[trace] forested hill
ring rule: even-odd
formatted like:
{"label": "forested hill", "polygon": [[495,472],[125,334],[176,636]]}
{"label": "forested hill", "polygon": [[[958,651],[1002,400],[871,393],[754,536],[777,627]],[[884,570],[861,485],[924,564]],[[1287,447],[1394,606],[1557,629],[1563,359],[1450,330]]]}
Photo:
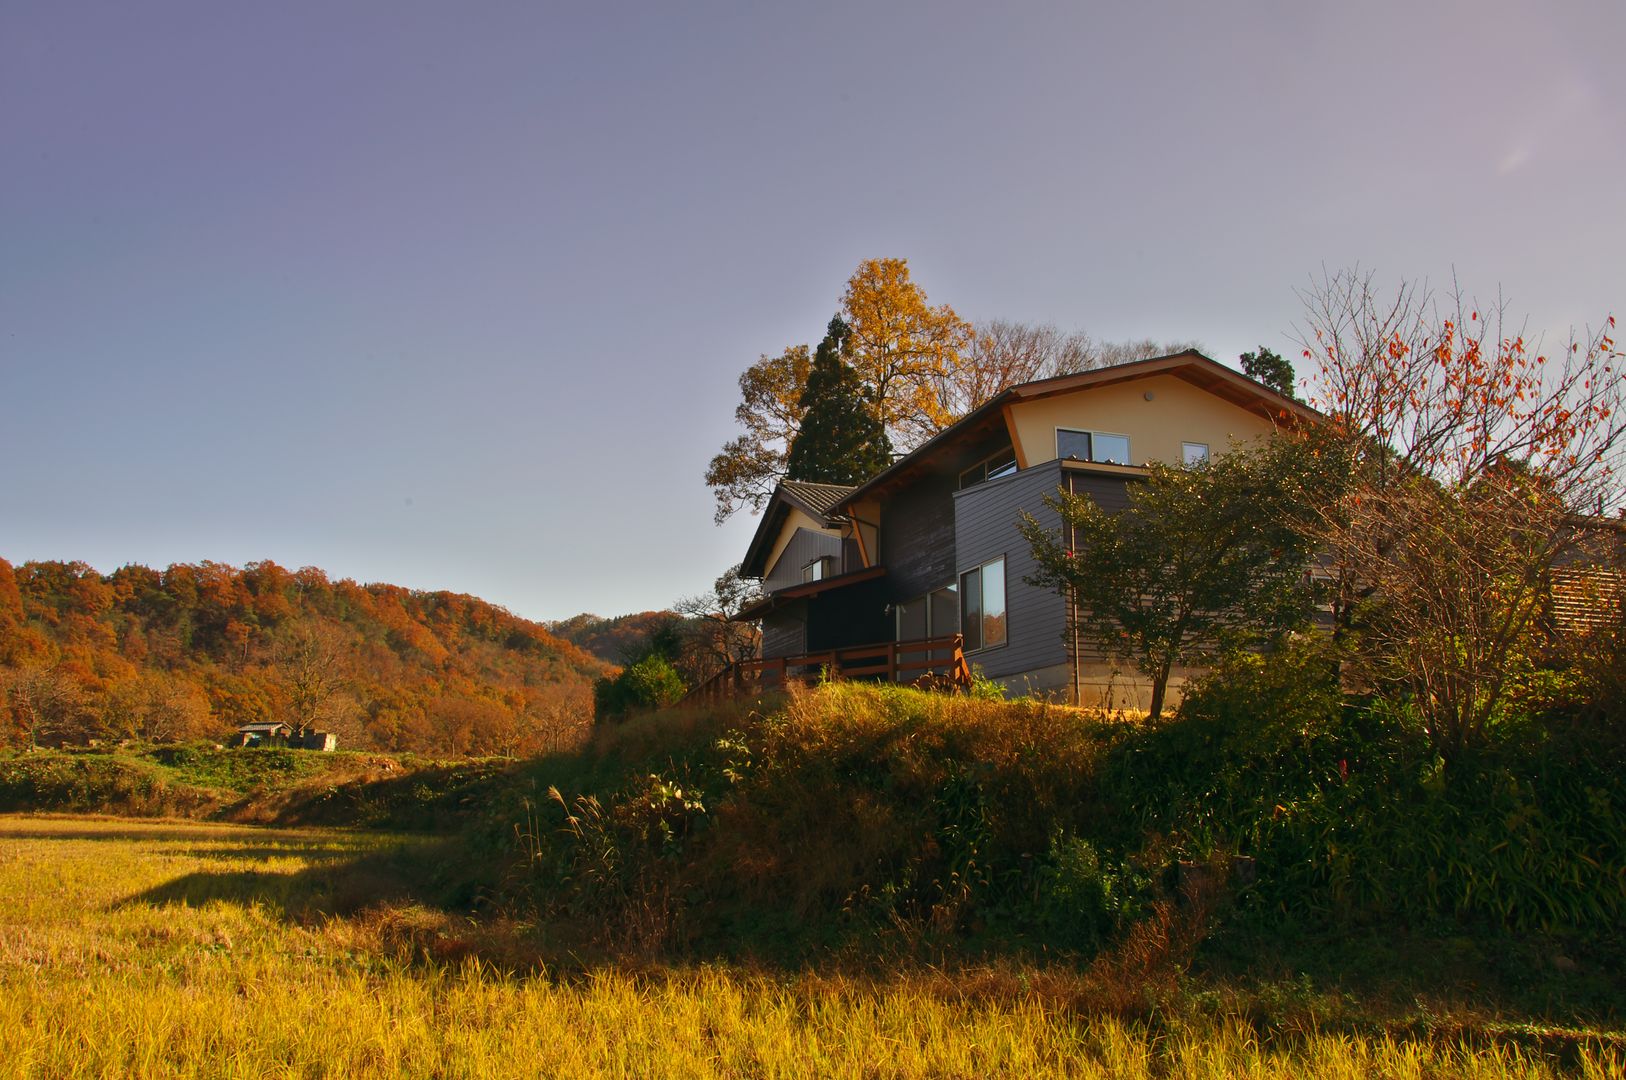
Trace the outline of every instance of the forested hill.
{"label": "forested hill", "polygon": [[223,737],[243,722],[281,720],[339,732],[342,747],[447,754],[535,753],[569,740],[591,719],[591,682],[608,670],[604,663],[536,624],[471,596],[331,579],[316,568],[289,570],[267,561],[238,568],[217,563],[175,564],[162,571],[131,565],[104,576],[81,562],[28,562],[14,567],[0,558],[0,743],[79,743],[98,738],[177,739]]}

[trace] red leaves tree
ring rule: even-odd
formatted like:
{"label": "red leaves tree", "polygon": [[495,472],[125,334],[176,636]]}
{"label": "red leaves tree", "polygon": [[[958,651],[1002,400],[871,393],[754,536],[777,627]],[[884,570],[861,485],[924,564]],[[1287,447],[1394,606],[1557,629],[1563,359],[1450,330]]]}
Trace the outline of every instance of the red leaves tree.
{"label": "red leaves tree", "polygon": [[1348,471],[1342,491],[1311,524],[1337,585],[1339,630],[1353,646],[1358,678],[1409,702],[1422,717],[1442,756],[1453,757],[1485,733],[1505,704],[1510,675],[1528,649],[1551,590],[1553,564],[1607,511],[1619,512],[1626,427],[1613,316],[1598,331],[1572,335],[1560,349],[1548,352],[1509,319],[1505,302],[1484,309],[1457,290],[1440,299],[1419,283],[1403,282],[1392,295],[1380,296],[1371,275],[1346,270],[1324,278],[1305,294],[1304,357],[1317,365],[1310,402],[1329,416],[1336,445],[1328,453]]}

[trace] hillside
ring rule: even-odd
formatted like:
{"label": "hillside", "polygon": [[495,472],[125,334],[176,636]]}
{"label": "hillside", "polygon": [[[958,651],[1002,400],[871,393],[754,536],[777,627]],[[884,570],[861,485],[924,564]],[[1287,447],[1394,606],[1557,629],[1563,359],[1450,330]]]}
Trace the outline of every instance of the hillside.
{"label": "hillside", "polygon": [[0,558],[0,744],[81,743],[94,740],[223,738],[241,723],[271,720],[305,723],[339,733],[341,746],[441,755],[527,754],[556,749],[578,738],[591,715],[591,685],[607,665],[534,623],[471,596],[330,579],[316,567],[291,571],[266,560],[239,568],[211,562],[172,565],[161,571],[132,564],[105,576],[81,562],[27,562],[15,567]]}

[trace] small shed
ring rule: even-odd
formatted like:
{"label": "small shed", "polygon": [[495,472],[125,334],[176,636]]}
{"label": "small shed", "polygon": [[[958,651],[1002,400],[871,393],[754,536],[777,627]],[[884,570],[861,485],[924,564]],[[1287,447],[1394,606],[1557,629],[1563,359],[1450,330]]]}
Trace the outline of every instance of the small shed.
{"label": "small shed", "polygon": [[256,722],[238,726],[238,746],[247,747],[286,746],[293,730],[288,724],[280,722]]}
{"label": "small shed", "polygon": [[311,731],[306,733],[302,740],[297,744],[305,749],[321,751],[334,751],[337,747],[337,734],[330,732]]}

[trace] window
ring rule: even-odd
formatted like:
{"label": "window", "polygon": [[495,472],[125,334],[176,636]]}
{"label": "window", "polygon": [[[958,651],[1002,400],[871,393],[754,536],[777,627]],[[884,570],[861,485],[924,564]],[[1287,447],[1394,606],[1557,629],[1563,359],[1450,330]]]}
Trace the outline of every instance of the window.
{"label": "window", "polygon": [[1017,463],[1013,448],[1006,448],[960,473],[959,487],[963,489],[979,483],[1015,473],[1017,469]]}
{"label": "window", "polygon": [[924,595],[898,604],[894,608],[896,624],[896,641],[910,641],[950,635],[959,630],[959,607],[957,585],[950,584]]}
{"label": "window", "polygon": [[1057,428],[1056,433],[1058,458],[1126,465],[1130,464],[1130,441],[1127,435]]}
{"label": "window", "polygon": [[960,574],[961,622],[965,650],[972,651],[1005,644],[1007,639],[1005,584],[1005,561],[1002,557]]}
{"label": "window", "polygon": [[830,556],[821,556],[813,560],[803,567],[801,574],[801,579],[804,583],[822,580],[830,576],[830,564],[832,560]]}
{"label": "window", "polygon": [[1201,465],[1207,463],[1210,457],[1208,444],[1203,443],[1183,442],[1182,447],[1183,464],[1189,467]]}

